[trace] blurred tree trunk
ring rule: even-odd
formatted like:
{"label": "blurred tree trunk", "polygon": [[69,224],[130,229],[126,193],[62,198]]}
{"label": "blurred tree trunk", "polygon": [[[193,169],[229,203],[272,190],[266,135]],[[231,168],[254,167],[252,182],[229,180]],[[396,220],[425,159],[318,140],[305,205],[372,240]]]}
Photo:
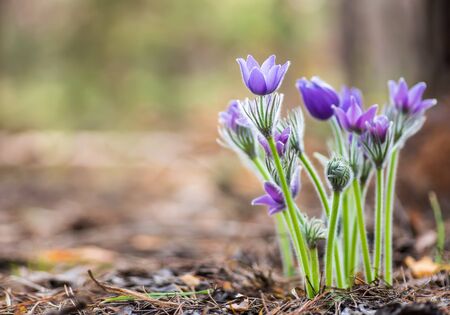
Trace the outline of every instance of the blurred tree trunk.
{"label": "blurred tree trunk", "polygon": [[373,78],[380,79],[397,78],[402,75],[412,82],[425,79],[430,85],[429,93],[435,95],[447,92],[450,75],[450,0],[375,0],[340,0],[341,44],[341,56],[347,70],[349,82],[366,82],[365,85],[373,87]]}
{"label": "blurred tree trunk", "polygon": [[428,205],[427,194],[429,190],[435,190],[440,198],[444,211],[449,212],[450,198],[448,191],[450,184],[450,171],[448,167],[448,158],[450,154],[450,127],[448,122],[450,115],[450,0],[342,0],[338,3],[339,11],[339,21],[341,29],[341,56],[347,76],[347,81],[367,91],[373,91],[374,96],[368,95],[368,99],[375,99],[382,104],[387,91],[386,81],[404,76],[410,84],[420,81],[426,81],[428,85],[426,96],[438,98],[439,104],[427,114],[428,120],[423,130],[408,142],[402,154],[399,174],[400,178],[398,191],[401,199],[409,209],[426,209]]}

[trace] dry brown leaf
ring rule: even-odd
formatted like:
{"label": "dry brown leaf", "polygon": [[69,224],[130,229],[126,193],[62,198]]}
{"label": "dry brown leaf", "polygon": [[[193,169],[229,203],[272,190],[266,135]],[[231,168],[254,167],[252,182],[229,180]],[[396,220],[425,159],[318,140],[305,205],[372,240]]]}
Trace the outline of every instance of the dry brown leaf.
{"label": "dry brown leaf", "polygon": [[187,273],[189,274],[185,274],[179,277],[187,286],[192,287],[194,288],[200,284],[200,279],[191,274]]}
{"label": "dry brown leaf", "polygon": [[45,251],[39,254],[39,260],[44,261],[48,263],[69,263],[73,264],[78,263],[87,263],[91,262],[98,263],[112,263],[116,257],[116,253],[99,247],[93,246],[88,246],[84,247],[63,249],[54,249]]}
{"label": "dry brown leaf", "polygon": [[442,270],[450,270],[450,265],[441,265],[434,262],[429,256],[425,256],[421,259],[417,260],[409,256],[405,258],[405,263],[412,273],[414,277],[419,278],[428,277],[433,275],[437,273]]}
{"label": "dry brown leaf", "polygon": [[228,304],[228,308],[234,313],[235,312],[239,313],[246,312],[249,308],[249,301],[247,298],[239,303],[233,303],[229,305]]}

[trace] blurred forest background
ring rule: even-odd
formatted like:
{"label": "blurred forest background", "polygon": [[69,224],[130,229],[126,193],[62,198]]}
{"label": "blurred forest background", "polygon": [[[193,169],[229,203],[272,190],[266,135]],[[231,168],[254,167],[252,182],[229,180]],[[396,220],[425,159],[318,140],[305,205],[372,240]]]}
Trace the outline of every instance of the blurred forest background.
{"label": "blurred forest background", "polygon": [[[269,222],[261,209],[250,209],[249,200],[260,192],[259,184],[246,178],[233,155],[215,144],[217,112],[223,109],[231,98],[243,98],[249,95],[242,83],[235,58],[253,54],[259,61],[274,53],[280,61],[291,60],[291,65],[281,90],[286,96],[286,106],[300,105],[301,101],[294,86],[295,78],[318,75],[338,88],[344,84],[357,86],[364,92],[366,106],[375,103],[384,104],[387,99],[387,80],[404,76],[408,82],[426,81],[429,85],[426,97],[437,97],[440,104],[429,112],[427,126],[409,144],[402,158],[399,187],[401,206],[407,209],[401,222],[413,222],[413,233],[419,234],[433,225],[427,199],[428,190],[436,190],[448,218],[450,177],[448,162],[450,154],[449,104],[450,86],[450,8],[447,0],[360,0],[239,0],[221,1],[199,0],[123,1],[113,0],[75,1],[46,0],[42,1],[0,1],[0,202],[1,242],[12,250],[33,248],[39,240],[46,239],[45,247],[55,246],[54,234],[65,247],[74,243],[66,233],[86,233],[77,240],[86,244],[98,243],[102,236],[109,247],[115,247],[110,235],[119,232],[90,235],[88,231],[125,222],[146,222],[135,233],[159,233],[151,223],[160,220],[172,225],[174,216],[182,220],[218,217],[232,220],[238,214],[247,218],[258,214],[263,222]],[[308,149],[326,152],[321,140],[329,133],[327,126],[308,119],[307,134]],[[318,203],[305,183],[303,202],[313,211]],[[138,249],[153,249],[152,238],[133,238],[129,235]]]}

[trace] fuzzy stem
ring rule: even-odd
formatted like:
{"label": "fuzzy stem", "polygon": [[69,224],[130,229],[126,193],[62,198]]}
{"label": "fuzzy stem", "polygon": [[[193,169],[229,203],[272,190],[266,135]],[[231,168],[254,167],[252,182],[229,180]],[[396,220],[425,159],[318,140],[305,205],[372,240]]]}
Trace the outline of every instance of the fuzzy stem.
{"label": "fuzzy stem", "polygon": [[[318,250],[316,246],[311,248],[310,249],[311,262],[312,270],[312,275],[314,283],[315,290],[319,290],[320,284],[320,270],[319,263]],[[316,291],[315,293],[316,295],[320,292]]]}
{"label": "fuzzy stem", "polygon": [[373,280],[371,266],[369,250],[365,225],[364,218],[364,214],[363,205],[361,199],[361,192],[359,183],[357,178],[355,178],[352,183],[356,206],[357,214],[357,223],[361,245],[364,266],[366,281],[370,284]]}
{"label": "fuzzy stem", "polygon": [[323,207],[328,218],[330,211],[330,209],[328,200],[326,192],[323,184],[321,180],[309,159],[306,154],[302,153],[299,156],[300,161],[301,161],[314,185],[315,188],[318,194]]}
{"label": "fuzzy stem", "polygon": [[296,253],[299,257],[299,261],[305,272],[306,278],[306,286],[308,297],[313,298],[314,287],[311,292],[310,285],[313,285],[314,281],[311,277],[311,272],[309,258],[305,240],[302,232],[300,228],[301,226],[299,219],[295,212],[297,211],[292,197],[291,192],[284,173],[280,158],[277,151],[274,139],[271,137],[267,139],[269,144],[276,168],[279,176],[283,193],[285,199],[288,212],[287,218],[291,223],[291,234],[293,241],[298,246],[294,246],[298,252]]}
{"label": "fuzzy stem", "polygon": [[342,225],[343,247],[343,252],[346,253],[343,258],[345,274],[347,281],[350,277],[351,263],[351,251],[350,253],[351,247],[351,228],[352,228],[351,224],[350,215],[349,211],[350,211],[348,199],[349,199],[349,191],[346,191],[343,196],[342,207]]}
{"label": "fuzzy stem", "polygon": [[435,193],[430,191],[429,196],[430,203],[433,210],[436,224],[437,232],[436,252],[435,259],[436,263],[442,263],[442,257],[444,252],[445,242],[445,223],[442,216],[442,211],[439,202]]}
{"label": "fuzzy stem", "polygon": [[385,216],[385,241],[384,256],[385,280],[387,284],[392,285],[392,236],[393,214],[396,175],[399,156],[399,149],[397,148],[392,151],[388,167],[387,174],[387,188],[386,193]]}
{"label": "fuzzy stem", "polygon": [[341,129],[337,120],[336,117],[332,117],[331,122],[331,124],[336,141],[338,153],[342,156],[344,157],[345,149],[343,142]]}
{"label": "fuzzy stem", "polygon": [[338,191],[333,192],[333,202],[328,225],[328,230],[326,252],[326,287],[332,287],[333,283],[333,262],[332,258],[333,254],[333,251],[335,247],[335,242],[337,223],[341,193]]}
{"label": "fuzzy stem", "polygon": [[373,265],[374,277],[376,278],[380,277],[381,254],[382,248],[382,227],[383,205],[383,168],[377,168],[376,175],[376,194],[375,217],[375,226],[374,230],[375,236],[375,245],[373,261]]}
{"label": "fuzzy stem", "polygon": [[[281,257],[283,269],[283,274],[287,277],[291,277],[295,275],[295,270],[293,262],[293,258],[291,246],[289,236],[286,225],[284,224],[283,217],[281,213],[274,214],[274,217],[276,226],[277,236]],[[265,181],[270,181],[270,175],[262,164],[259,158],[256,157],[252,159],[255,166]]]}
{"label": "fuzzy stem", "polygon": [[[313,183],[320,200],[323,208],[328,219],[330,215],[330,208],[328,198],[323,184],[317,172],[309,159],[305,153],[300,153],[299,158],[306,170],[310,178]],[[344,286],[343,281],[340,261],[341,261],[339,249],[336,245],[334,249],[334,253],[335,265],[340,269],[336,271],[338,287],[342,288]]]}

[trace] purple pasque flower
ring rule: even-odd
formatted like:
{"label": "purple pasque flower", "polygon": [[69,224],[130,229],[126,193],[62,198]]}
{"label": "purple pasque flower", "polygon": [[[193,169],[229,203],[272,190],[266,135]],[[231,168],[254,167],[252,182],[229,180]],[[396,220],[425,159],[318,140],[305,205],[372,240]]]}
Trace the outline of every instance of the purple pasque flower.
{"label": "purple pasque flower", "polygon": [[304,77],[298,80],[296,84],[297,88],[301,94],[304,103],[307,109],[312,116],[317,119],[322,120],[327,120],[333,116],[334,112],[332,108],[333,105],[339,105],[339,97],[334,88],[325,82],[320,79],[320,78],[316,76],[308,80]]}
{"label": "purple pasque flower", "polygon": [[348,110],[351,104],[351,97],[355,98],[356,102],[361,108],[363,105],[362,93],[361,92],[358,88],[352,87],[343,86],[340,93],[339,97],[340,99],[339,108],[340,108],[345,112]]}
{"label": "purple pasque flower", "polygon": [[370,107],[367,111],[363,112],[363,110],[357,101],[355,97],[351,96],[350,99],[350,104],[349,108],[345,111],[341,108],[336,106],[333,106],[336,115],[342,127],[349,132],[354,132],[358,134],[362,133],[366,128],[366,122],[370,121],[374,118],[377,111],[378,105],[374,105]]}
{"label": "purple pasque flower", "polygon": [[259,64],[251,55],[248,55],[247,60],[240,58],[237,59],[241,71],[243,82],[251,92],[257,95],[265,95],[270,94],[277,90],[281,84],[288,68],[290,64],[289,60],[283,65],[276,65],[275,62],[276,56],[272,55],[265,60],[261,66]]}
{"label": "purple pasque flower", "polygon": [[[275,131],[273,137],[276,144],[277,151],[279,156],[282,157],[286,151],[286,147],[290,137],[291,131],[290,127],[286,127],[282,132]],[[271,157],[272,153],[267,140],[264,137],[260,136],[259,141],[261,145],[266,153],[267,156]]]}
{"label": "purple pasque flower", "polygon": [[[285,199],[282,191],[279,186],[271,182],[265,182],[264,185],[265,194],[261,196],[254,199],[251,204],[254,205],[263,205],[268,206],[268,214],[272,215],[282,211],[286,209]],[[300,188],[299,178],[298,173],[299,173],[297,169],[292,179],[290,186],[291,192],[293,197],[297,196]]]}
{"label": "purple pasque flower", "polygon": [[408,114],[414,115],[422,113],[433,106],[437,103],[436,99],[423,99],[423,94],[426,88],[426,82],[419,82],[409,89],[407,84],[404,78],[400,78],[398,82],[391,80],[388,83],[388,85],[391,103],[395,106],[396,109],[403,113]]}
{"label": "purple pasque flower", "polygon": [[234,131],[236,131],[239,124],[243,117],[237,100],[231,100],[228,106],[227,110],[219,113],[219,123]]}
{"label": "purple pasque flower", "polygon": [[378,115],[371,120],[366,122],[366,126],[368,134],[374,139],[377,139],[380,143],[384,143],[386,140],[388,131],[391,124],[387,116],[383,115]]}

